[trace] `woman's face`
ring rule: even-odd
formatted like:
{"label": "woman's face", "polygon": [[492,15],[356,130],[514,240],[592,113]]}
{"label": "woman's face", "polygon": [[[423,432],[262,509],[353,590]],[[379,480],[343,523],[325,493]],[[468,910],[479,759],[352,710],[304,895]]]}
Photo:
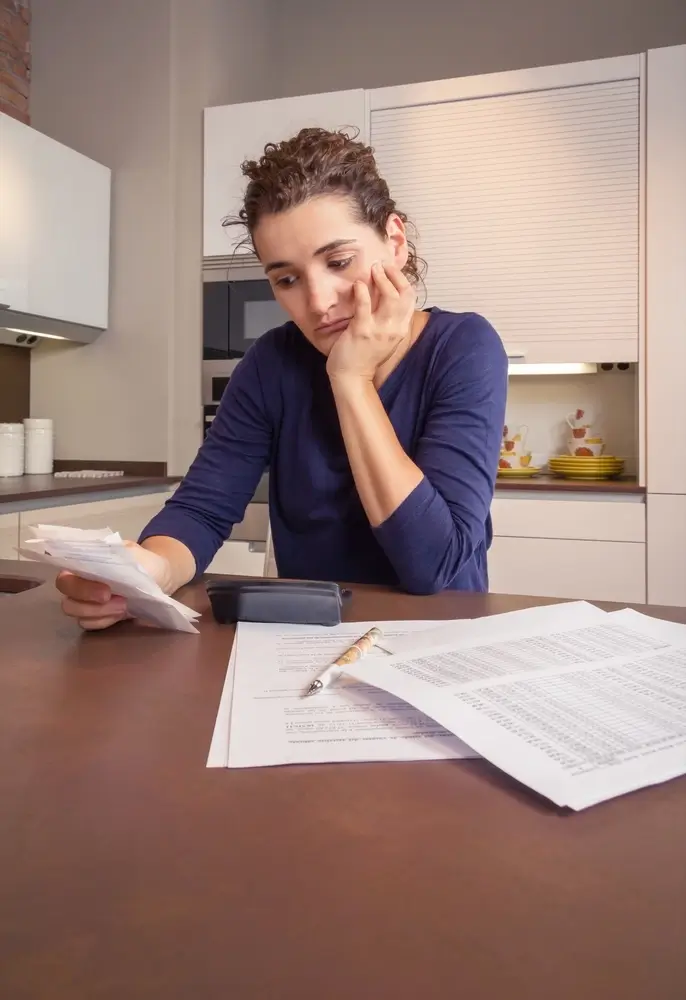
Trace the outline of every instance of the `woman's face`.
{"label": "woman's face", "polygon": [[255,248],[272,286],[276,298],[305,336],[326,357],[336,340],[347,326],[353,315],[353,282],[361,279],[370,287],[374,309],[378,297],[371,283],[371,266],[377,261],[394,264],[402,269],[408,261],[408,251],[405,227],[397,215],[390,215],[387,225],[387,236],[384,240],[372,226],[355,221],[348,197],[331,195],[314,198],[288,211],[263,216],[252,236]]}

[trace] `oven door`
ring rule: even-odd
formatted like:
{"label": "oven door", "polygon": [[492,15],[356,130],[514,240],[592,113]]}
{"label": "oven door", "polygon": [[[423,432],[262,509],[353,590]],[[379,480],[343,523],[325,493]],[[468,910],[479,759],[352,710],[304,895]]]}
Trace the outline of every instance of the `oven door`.
{"label": "oven door", "polygon": [[214,406],[218,405],[228,382],[240,359],[228,359],[216,361],[202,361],[202,394],[204,406]]}

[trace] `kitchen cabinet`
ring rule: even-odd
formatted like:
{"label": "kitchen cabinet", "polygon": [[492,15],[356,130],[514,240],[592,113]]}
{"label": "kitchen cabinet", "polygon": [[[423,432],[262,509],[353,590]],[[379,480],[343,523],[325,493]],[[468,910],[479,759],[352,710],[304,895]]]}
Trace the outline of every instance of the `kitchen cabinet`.
{"label": "kitchen cabinet", "polygon": [[100,329],[107,328],[108,322],[111,170],[7,115],[0,114],[0,303],[15,311]]}
{"label": "kitchen cabinet", "polygon": [[8,514],[0,514],[0,559],[11,560],[18,560],[18,555],[16,548],[19,542],[19,517],[18,513],[12,513]]}
{"label": "kitchen cabinet", "polygon": [[647,500],[648,557],[647,562],[648,602],[653,604],[686,607],[686,495],[654,495],[650,494]]}
{"label": "kitchen cabinet", "polygon": [[370,139],[380,168],[398,204],[418,227],[418,251],[428,264],[426,283],[428,302],[449,310],[482,312],[499,332],[510,356],[528,363],[639,361],[642,182],[641,153],[642,62],[638,54],[626,57],[384,88],[370,91]]}
{"label": "kitchen cabinet", "polygon": [[21,511],[19,516],[20,522],[19,531],[22,542],[31,535],[28,526],[44,523],[87,529],[108,527],[113,531],[119,532],[124,539],[136,539],[148,522],[161,508],[173,490],[136,496],[132,496]]}
{"label": "kitchen cabinet", "polygon": [[248,503],[243,520],[234,526],[230,537],[219,550],[208,568],[208,572],[231,575],[246,576],[276,576],[271,545],[268,503]]}
{"label": "kitchen cabinet", "polygon": [[489,590],[494,593],[560,598],[643,603],[646,597],[645,545],[638,543],[625,543],[536,538],[515,538],[503,536],[494,538],[489,555]]}
{"label": "kitchen cabinet", "polygon": [[208,568],[207,572],[212,573],[241,576],[257,576],[261,577],[265,575],[265,543],[229,540],[222,545]]}
{"label": "kitchen cabinet", "polygon": [[684,100],[686,93],[686,44],[649,51],[647,55],[648,80],[646,134],[647,181],[646,204],[648,237],[646,249],[646,362],[645,366],[647,481],[648,493],[686,495],[686,372],[686,111]]}
{"label": "kitchen cabinet", "polygon": [[365,95],[364,89],[352,90],[206,108],[204,114],[204,166],[203,257],[223,257],[234,253],[237,242],[245,235],[241,227],[224,228],[221,221],[227,216],[236,217],[241,206],[246,180],[241,173],[240,164],[247,158],[259,158],[266,143],[279,141],[288,138],[304,127],[313,126],[334,129],[350,126],[359,128],[362,139],[368,135]]}
{"label": "kitchen cabinet", "polygon": [[494,537],[488,559],[490,592],[547,597],[625,602],[644,602],[646,598],[646,538],[645,505],[639,502],[622,500],[513,499],[496,497],[492,506]]}

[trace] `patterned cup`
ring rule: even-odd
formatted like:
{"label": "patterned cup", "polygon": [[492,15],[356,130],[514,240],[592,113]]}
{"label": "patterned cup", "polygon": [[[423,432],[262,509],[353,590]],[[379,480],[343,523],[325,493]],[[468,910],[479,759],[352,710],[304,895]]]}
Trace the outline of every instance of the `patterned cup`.
{"label": "patterned cup", "polygon": [[568,450],[570,454],[580,457],[597,457],[603,454],[605,445],[603,439],[599,437],[587,437],[583,439],[572,437],[568,441]]}

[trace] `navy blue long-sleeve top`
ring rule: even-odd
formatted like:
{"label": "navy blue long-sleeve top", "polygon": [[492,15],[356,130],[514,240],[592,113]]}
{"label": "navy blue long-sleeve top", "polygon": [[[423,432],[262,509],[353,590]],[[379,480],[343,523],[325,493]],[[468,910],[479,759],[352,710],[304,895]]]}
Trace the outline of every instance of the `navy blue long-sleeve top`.
{"label": "navy blue long-sleeve top", "polygon": [[264,471],[269,468],[269,508],[274,552],[280,577],[382,584],[421,594],[447,589],[482,591],[488,590],[487,551],[493,537],[490,512],[504,423],[507,388],[507,358],[500,338],[486,319],[475,313],[457,314],[433,308],[423,332],[380,388],[379,396],[403,448],[425,476],[387,520],[374,529],[369,523],[355,487],[326,370],[326,360],[291,322],[266,333],[254,343],[231,377],[207,437],[179,488],[145,529],[139,540],[155,535],[171,536],[183,542],[194,556],[198,574],[203,573],[235,524],[240,522]]}

